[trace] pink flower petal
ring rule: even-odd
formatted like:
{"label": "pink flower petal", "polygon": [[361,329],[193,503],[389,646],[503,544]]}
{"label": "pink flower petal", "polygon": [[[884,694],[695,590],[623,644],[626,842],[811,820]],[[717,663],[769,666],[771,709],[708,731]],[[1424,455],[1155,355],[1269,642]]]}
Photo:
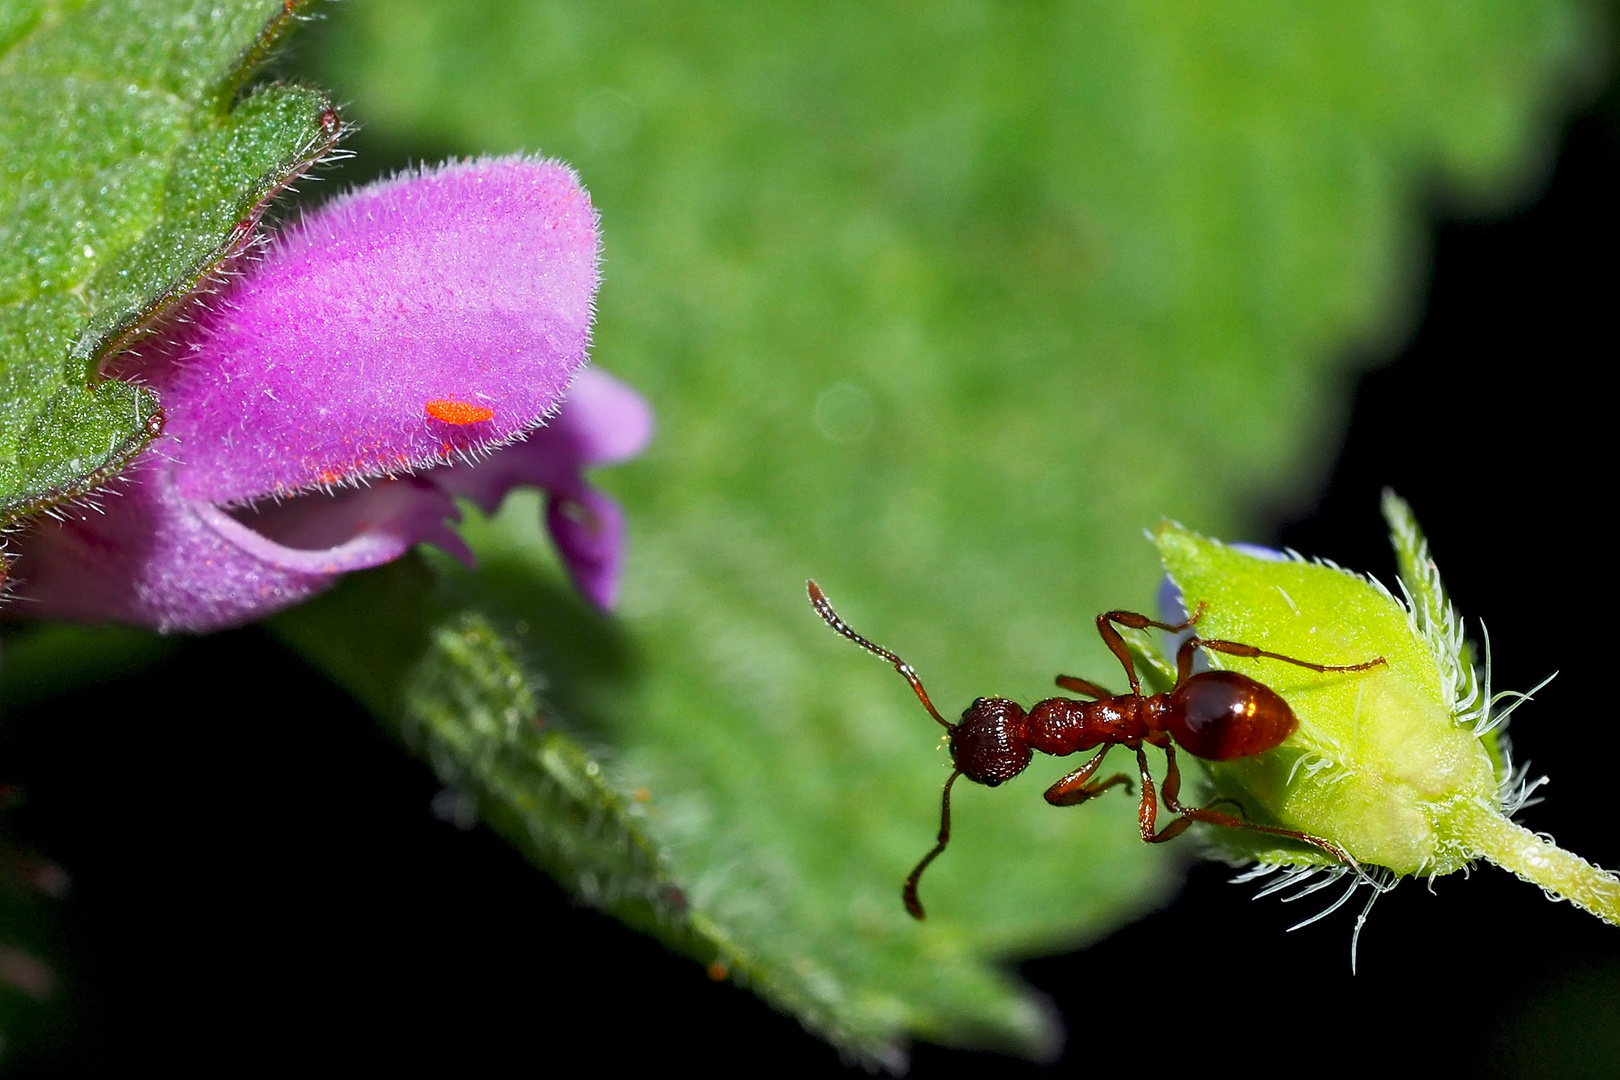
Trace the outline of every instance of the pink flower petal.
{"label": "pink flower petal", "polygon": [[103,500],[100,513],[38,524],[19,544],[17,613],[83,620],[117,619],[172,630],[206,631],[247,622],[320,592],[344,573],[390,561],[417,543],[434,543],[469,563],[473,556],[449,524],[460,519],[452,498],[463,495],[492,512],[514,485],[548,489],[547,522],[580,591],[597,606],[610,607],[616,595],[624,532],[622,512],[584,480],[584,468],[634,456],[651,436],[652,412],[634,391],[600,372],[582,371],[597,277],[595,215],[571,171],[557,164],[512,158],[450,165],[373,185],[325,207],[271,245],[206,312],[134,368],[161,393],[168,426],[124,484]]}
{"label": "pink flower petal", "polygon": [[365,477],[397,474],[472,455],[522,434],[554,409],[584,361],[598,273],[596,215],[572,171],[558,164],[510,158],[456,164],[390,179],[334,201],[283,235],[178,343],[166,364],[145,373],[161,394],[180,465],[175,481],[186,495],[218,504],[241,503]]}
{"label": "pink flower petal", "polygon": [[[342,573],[391,561],[422,540],[454,538],[442,523],[457,516],[450,499],[427,482],[411,478],[315,498],[330,502],[323,547],[299,547],[296,528],[289,530],[291,543],[280,543],[206,501],[186,498],[162,468],[146,470],[125,490],[107,496],[103,513],[40,523],[22,540],[17,566],[22,580],[18,613],[84,621],[119,620],[167,630],[207,631],[240,624],[306,599],[332,585]],[[339,534],[331,531],[337,521],[350,527]]]}

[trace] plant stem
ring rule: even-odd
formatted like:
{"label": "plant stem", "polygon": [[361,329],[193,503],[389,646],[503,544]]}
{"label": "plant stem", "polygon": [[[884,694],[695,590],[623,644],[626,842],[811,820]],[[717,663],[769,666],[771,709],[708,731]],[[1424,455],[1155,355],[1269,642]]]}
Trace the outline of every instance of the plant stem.
{"label": "plant stem", "polygon": [[1465,804],[1451,818],[1457,834],[1478,855],[1542,888],[1554,896],[1567,900],[1612,924],[1620,925],[1620,879],[1613,873],[1594,865],[1510,820],[1495,809],[1477,804]]}

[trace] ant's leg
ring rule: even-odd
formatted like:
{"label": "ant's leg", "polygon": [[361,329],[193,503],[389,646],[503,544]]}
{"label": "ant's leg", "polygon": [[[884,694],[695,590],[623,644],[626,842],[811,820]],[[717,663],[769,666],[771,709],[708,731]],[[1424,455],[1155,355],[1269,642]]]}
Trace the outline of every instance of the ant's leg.
{"label": "ant's leg", "polygon": [[1096,771],[1112,745],[1104,745],[1096,755],[1079,768],[1057,781],[1043,795],[1049,804],[1056,806],[1073,806],[1094,797],[1114,786],[1122,784],[1129,790],[1131,782],[1127,774],[1119,773],[1103,781],[1092,783],[1086,783]]}
{"label": "ant's leg", "polygon": [[[1354,672],[1366,670],[1386,664],[1385,658],[1381,657],[1357,664],[1343,665],[1327,665],[1315,663],[1260,649],[1251,645],[1218,639],[1203,639],[1195,637],[1188,639],[1178,651],[1178,670],[1184,666],[1190,668],[1191,651],[1199,647],[1214,652],[1246,658],[1269,658],[1319,672]],[[1182,662],[1185,655],[1186,665]]]}
{"label": "ant's leg", "polygon": [[1236,802],[1230,799],[1218,799],[1202,808],[1190,808],[1179,804],[1180,773],[1173,746],[1166,745],[1167,773],[1163,786],[1163,801],[1167,809],[1182,816],[1152,838],[1152,842],[1164,842],[1180,834],[1194,821],[1229,827],[1246,828],[1303,842],[1318,847],[1347,865],[1356,866],[1355,861],[1338,846],[1322,838],[1298,831],[1260,825],[1210,809],[1222,802]]}
{"label": "ant's leg", "polygon": [[946,848],[950,834],[950,794],[953,783],[961,773],[959,769],[952,773],[945,783],[942,796],[941,825],[936,845],[923,858],[907,878],[904,884],[902,898],[907,911],[914,919],[923,920],[926,916],[918,896],[918,885],[921,875],[928,866]]}
{"label": "ant's leg", "polygon": [[[1162,747],[1167,755],[1167,774],[1161,789],[1161,798],[1165,807],[1173,813],[1182,814],[1187,812],[1187,808],[1180,804],[1179,800],[1181,777],[1174,745],[1167,740]],[[1218,797],[1206,805],[1205,809],[1224,803],[1229,803],[1236,807],[1241,815],[1245,813],[1241,804],[1235,799],[1228,797]]]}
{"label": "ant's leg", "polygon": [[1078,677],[1059,674],[1055,679],[1056,685],[1072,692],[1087,695],[1099,701],[1110,700],[1115,695],[1096,684]]}
{"label": "ant's leg", "polygon": [[1192,820],[1178,801],[1181,778],[1173,744],[1167,742],[1163,747],[1167,757],[1167,771],[1162,790],[1162,796],[1166,810],[1183,815],[1165,827],[1165,829],[1150,836],[1144,831],[1144,840],[1151,843],[1163,843],[1179,835],[1188,828]]}
{"label": "ant's leg", "polygon": [[1155,628],[1172,633],[1179,633],[1193,627],[1202,615],[1206,605],[1200,604],[1198,609],[1185,623],[1171,624],[1149,618],[1138,613],[1121,610],[1108,611],[1098,616],[1096,622],[1100,636],[1125,669],[1133,694],[1140,695],[1140,684],[1128,649],[1122,637],[1111,623],[1138,630]]}
{"label": "ant's leg", "polygon": [[1155,839],[1167,839],[1185,829],[1187,824],[1194,821],[1226,827],[1244,828],[1301,842],[1317,847],[1345,865],[1355,869],[1359,864],[1346,851],[1329,840],[1299,831],[1258,824],[1206,808],[1186,808],[1181,811],[1182,816]]}
{"label": "ant's leg", "polygon": [[1166,743],[1164,748],[1167,758],[1167,772],[1162,788],[1162,798],[1166,809],[1181,816],[1152,837],[1149,842],[1162,843],[1172,839],[1184,832],[1194,820],[1206,820],[1197,816],[1192,809],[1182,806],[1179,802],[1181,777],[1173,744]]}
{"label": "ant's leg", "polygon": [[1176,689],[1185,683],[1193,675],[1194,653],[1201,640],[1195,636],[1191,636],[1182,642],[1177,651],[1177,674]]}
{"label": "ant's leg", "polygon": [[1143,842],[1155,842],[1157,798],[1145,751],[1138,745],[1135,750],[1138,763],[1142,789],[1139,810],[1139,827]]}
{"label": "ant's leg", "polygon": [[1167,758],[1167,772],[1162,788],[1162,798],[1166,808],[1175,813],[1183,813],[1183,808],[1178,802],[1181,778],[1174,745],[1167,741],[1163,748]]}
{"label": "ant's leg", "polygon": [[[1167,741],[1163,747],[1167,756],[1167,774],[1161,789],[1161,798],[1166,808],[1172,812],[1183,815],[1188,809],[1179,803],[1180,784],[1181,778],[1174,745]],[[1218,797],[1205,806],[1206,810],[1223,803],[1230,803],[1246,816],[1241,804],[1231,797]]]}

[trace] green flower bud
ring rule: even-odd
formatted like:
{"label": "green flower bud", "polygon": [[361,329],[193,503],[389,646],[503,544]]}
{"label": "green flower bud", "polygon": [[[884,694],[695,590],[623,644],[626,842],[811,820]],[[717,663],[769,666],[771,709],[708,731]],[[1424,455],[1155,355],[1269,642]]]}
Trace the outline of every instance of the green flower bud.
{"label": "green flower bud", "polygon": [[[1534,785],[1513,769],[1496,738],[1504,719],[1529,695],[1490,691],[1488,659],[1481,673],[1409,507],[1387,492],[1383,508],[1392,531],[1403,599],[1375,581],[1319,561],[1261,559],[1167,523],[1154,533],[1166,570],[1190,611],[1205,607],[1196,629],[1200,636],[1238,641],[1313,663],[1344,666],[1382,657],[1386,664],[1361,672],[1318,673],[1270,659],[1210,655],[1211,664],[1239,671],[1277,690],[1298,716],[1298,729],[1283,744],[1264,754],[1206,765],[1216,798],[1235,801],[1250,820],[1331,840],[1361,864],[1358,880],[1372,881],[1380,892],[1401,877],[1446,875],[1484,858],[1613,923],[1620,924],[1620,880],[1510,820]],[[1322,850],[1250,830],[1218,828],[1216,840],[1235,856],[1268,867],[1332,867],[1333,858]]]}

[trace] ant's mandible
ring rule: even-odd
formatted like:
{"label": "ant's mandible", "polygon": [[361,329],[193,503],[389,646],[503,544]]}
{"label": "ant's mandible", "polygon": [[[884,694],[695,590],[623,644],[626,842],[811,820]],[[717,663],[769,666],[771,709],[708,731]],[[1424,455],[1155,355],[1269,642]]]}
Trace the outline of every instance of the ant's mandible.
{"label": "ant's mandible", "polygon": [[[1220,761],[1260,754],[1281,744],[1299,724],[1283,697],[1256,680],[1233,671],[1192,672],[1195,649],[1248,658],[1269,658],[1319,672],[1359,672],[1384,664],[1384,657],[1353,665],[1325,665],[1304,661],[1236,642],[1190,636],[1177,651],[1177,682],[1169,692],[1143,695],[1130,653],[1115,624],[1137,630],[1155,628],[1176,634],[1193,628],[1203,614],[1204,606],[1182,624],[1170,624],[1120,609],[1097,616],[1098,633],[1124,668],[1131,692],[1117,696],[1086,679],[1057,675],[1056,685],[1095,700],[1050,697],[1025,710],[1013,701],[996,697],[976,699],[953,726],[935,709],[914,669],[895,654],[858,635],[838,615],[813,579],[806,584],[812,606],[835,631],[888,662],[906,679],[929,714],[948,731],[954,770],[944,784],[939,839],[906,879],[902,899],[913,918],[926,917],[917,892],[921,874],[946,847],[950,836],[950,791],[959,775],[994,788],[1027,768],[1035,751],[1059,757],[1100,747],[1095,756],[1048,788],[1043,797],[1054,806],[1075,806],[1119,784],[1129,789],[1132,780],[1122,772],[1100,781],[1091,780],[1106,755],[1117,744],[1135,751],[1141,785],[1139,824],[1143,841],[1156,844],[1174,838],[1196,821],[1222,826],[1242,827],[1311,844],[1353,868],[1355,860],[1331,841],[1298,831],[1257,824],[1205,807],[1186,807],[1179,802],[1180,776],[1174,745],[1204,760]],[[1156,828],[1157,800],[1143,743],[1163,748],[1168,762],[1161,795],[1166,809],[1180,816],[1161,830]]]}

